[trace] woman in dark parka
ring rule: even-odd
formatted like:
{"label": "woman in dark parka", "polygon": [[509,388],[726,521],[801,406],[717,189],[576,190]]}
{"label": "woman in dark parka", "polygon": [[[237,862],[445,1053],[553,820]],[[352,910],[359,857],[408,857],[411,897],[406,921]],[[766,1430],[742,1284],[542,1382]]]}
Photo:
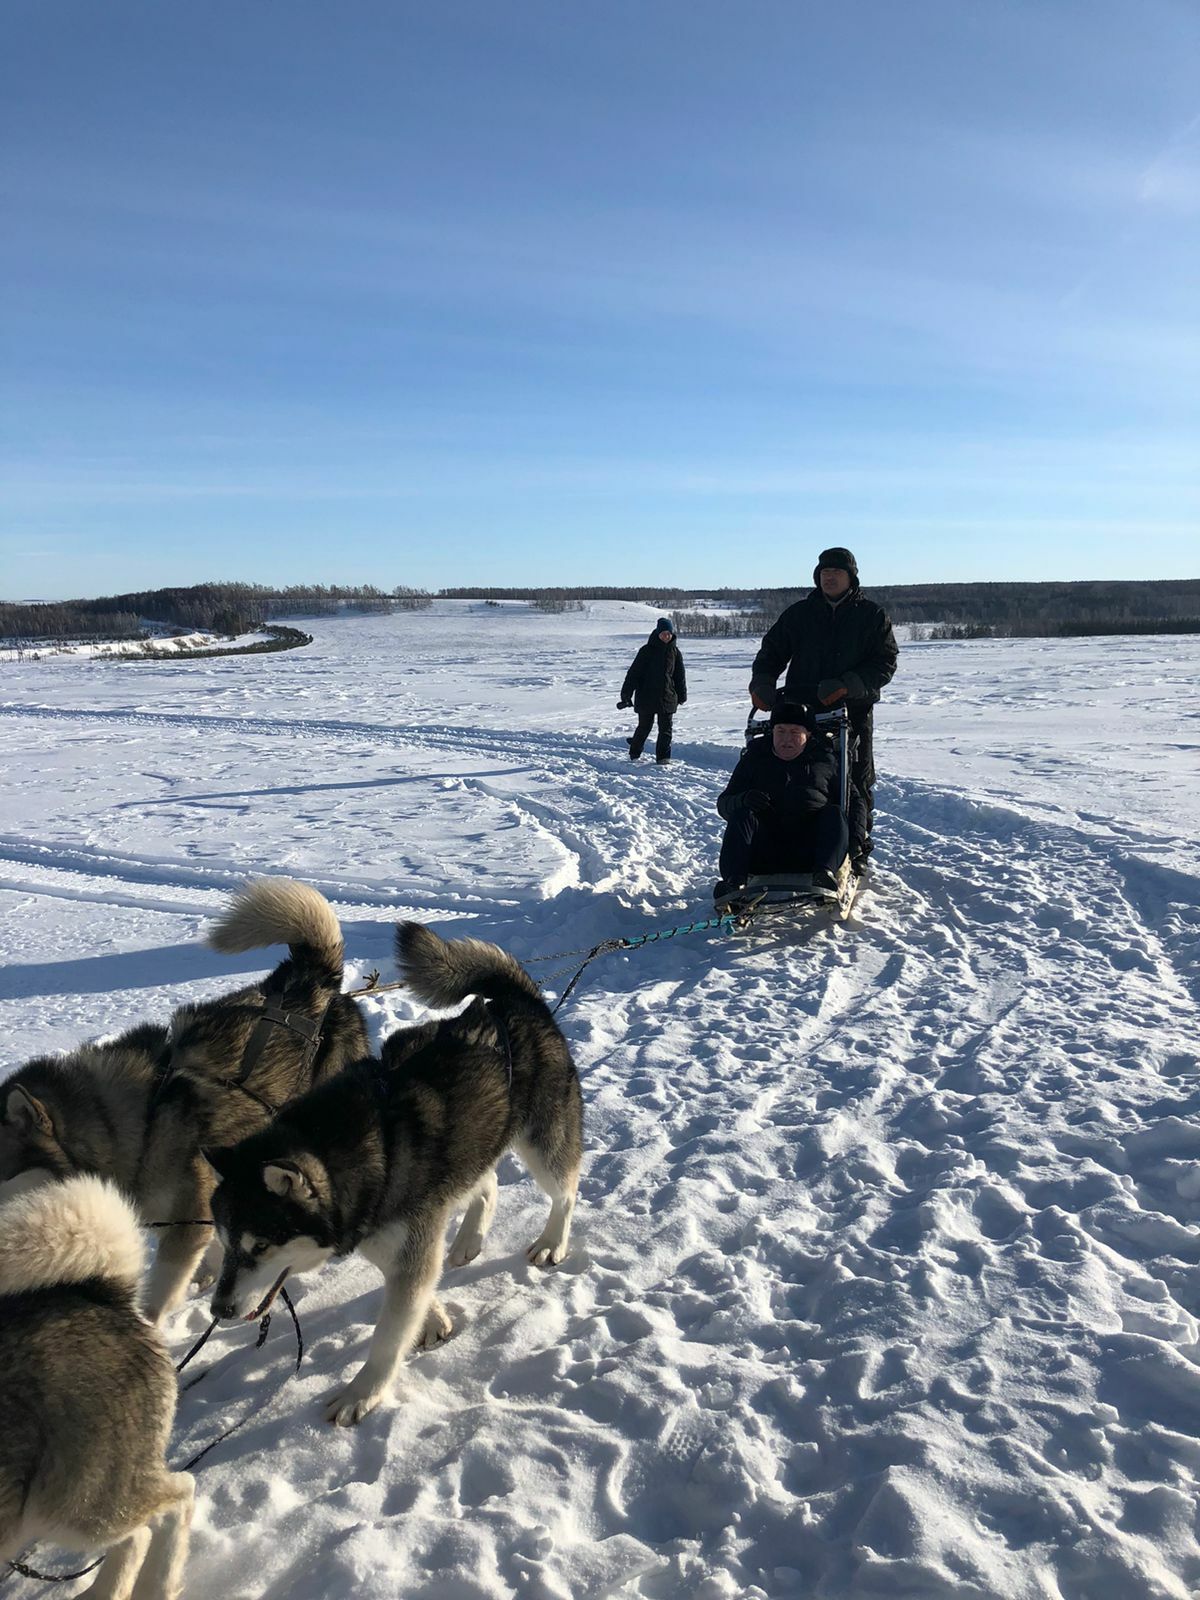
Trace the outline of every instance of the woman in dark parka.
{"label": "woman in dark parka", "polygon": [[628,740],[630,758],[635,761],[640,757],[656,716],[659,723],[655,751],[657,763],[664,764],[671,759],[672,723],[675,710],[686,702],[687,694],[684,664],[670,617],[660,617],[646,644],[638,651],[624,681],[617,709],[624,709],[632,705],[639,715],[635,733]]}

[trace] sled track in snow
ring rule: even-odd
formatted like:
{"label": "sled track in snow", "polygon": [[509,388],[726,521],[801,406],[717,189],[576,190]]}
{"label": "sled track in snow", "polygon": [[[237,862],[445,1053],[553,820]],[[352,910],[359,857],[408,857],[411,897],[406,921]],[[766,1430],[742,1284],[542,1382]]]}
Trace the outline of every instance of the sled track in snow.
{"label": "sled track in snow", "polygon": [[[75,895],[127,906],[176,911],[193,908],[205,914],[246,883],[247,870],[236,866],[195,867],[163,859],[131,857],[99,849],[50,845],[0,835],[0,865],[35,868],[40,876],[26,879],[0,868],[0,886],[20,892],[54,893],[50,876],[79,880]],[[398,908],[403,900],[395,893],[382,893],[377,886],[310,873],[305,880],[327,897],[343,905]],[[462,897],[428,895],[428,905],[442,912],[462,911]],[[127,887],[132,894],[116,900],[101,887],[86,888],[88,884],[114,883]],[[183,903],[190,892],[193,905]]]}
{"label": "sled track in snow", "polygon": [[[487,1258],[447,1280],[449,1300],[467,1308],[461,1333],[404,1380],[405,1405],[374,1415],[358,1439],[312,1442],[311,1415],[328,1370],[295,1391],[287,1419],[291,1468],[306,1482],[349,1482],[356,1527],[399,1515],[413,1548],[437,1547],[448,1497],[467,1503],[462,1526],[488,1529],[487,1558],[512,1588],[553,1555],[532,1537],[506,1460],[531,1463],[548,1495],[547,1527],[586,1522],[613,1561],[605,1583],[649,1600],[915,1594],[923,1600],[1087,1600],[1102,1594],[1185,1600],[1200,1581],[1192,1486],[1200,1469],[1200,1179],[1195,1011],[1200,950],[1200,883],[1139,856],[1137,841],[1064,828],[946,788],[901,779],[880,785],[880,867],[850,929],[765,927],[749,941],[688,940],[596,963],[565,1019],[588,1094],[589,1142],[575,1252],[549,1290],[529,1285],[506,1259],[529,1237],[539,1202],[510,1179]],[[469,773],[455,782],[559,840],[574,866],[572,916],[589,897],[606,917],[640,895],[696,899],[712,879],[714,769],[683,761],[665,783],[616,759],[611,743],[553,734],[386,728],[364,723],[10,709],[5,712],[134,727],[443,748],[521,760],[549,779],[530,794]],[[76,877],[82,886],[224,894],[241,872],[6,839],[0,860]],[[318,1301],[314,1332],[335,1367],[365,1340],[374,1304],[372,1283],[355,1279],[362,1302]],[[274,1591],[304,1593],[313,1552],[276,1540]],[[523,942],[567,943],[554,901],[519,907]],[[270,1505],[277,1458],[268,1456],[225,1490],[239,1504]],[[326,1587],[363,1580],[331,1539],[317,1574]],[[389,904],[327,874],[316,884],[337,898]],[[512,907],[498,907],[487,932],[502,938]],[[704,1590],[700,1574],[717,1569],[731,1585]],[[205,1600],[221,1573],[198,1564]],[[388,1459],[404,1463],[400,1486],[385,1477]]]}
{"label": "sled track in snow", "polygon": [[404,750],[416,747],[445,748],[504,755],[553,754],[580,759],[616,754],[611,741],[590,740],[553,732],[530,734],[478,727],[445,725],[402,727],[379,722],[359,722],[336,719],[278,718],[165,713],[85,708],[68,709],[0,703],[0,716],[109,725],[152,730],[168,729],[210,734],[222,732],[236,736],[308,738],[316,740],[363,740]]}
{"label": "sled track in snow", "polygon": [[[550,732],[510,732],[475,727],[399,728],[373,723],[309,719],[282,719],[0,705],[0,716],[103,727],[229,739],[350,744],[410,752],[447,751],[466,761],[480,757],[522,764],[491,779],[466,772],[445,780],[454,786],[486,797],[498,810],[562,847],[565,858],[553,875],[552,888],[607,886],[629,895],[675,893],[694,874],[693,838],[704,838],[706,858],[715,854],[711,769],[725,767],[726,753],[694,746],[671,770],[669,783],[656,784],[652,810],[646,807],[646,785],[659,778],[650,761],[633,768],[614,739],[586,739]],[[395,895],[379,893],[379,886],[314,882],[334,896],[344,892],[368,904],[386,903]],[[231,863],[182,881],[219,886],[245,877],[247,866]],[[130,803],[128,809],[193,803],[175,793]],[[14,851],[40,851],[35,840],[12,841]],[[433,907],[453,904],[452,897],[433,894]],[[706,863],[700,892],[707,893],[712,875]],[[217,801],[221,795],[199,795],[195,801]],[[523,780],[508,786],[497,780],[508,776]],[[70,851],[55,850],[51,852],[68,860]]]}
{"label": "sled track in snow", "polygon": [[[1177,874],[1173,908],[1148,922],[1128,894],[1131,868],[1119,849],[920,783],[889,784],[880,825],[888,860],[857,933],[792,944],[784,937],[676,955],[674,983],[582,998],[579,1018],[614,1041],[586,1075],[598,1148],[584,1185],[594,1238],[609,1207],[629,1215],[595,1251],[591,1305],[567,1330],[595,1352],[597,1324],[620,1361],[567,1368],[560,1403],[617,1420],[655,1394],[656,1434],[622,1446],[608,1485],[640,1539],[702,1539],[719,1500],[737,1511],[735,1591],[827,1596],[914,1593],[928,1600],[1190,1594],[1200,1572],[1194,1536],[1165,1553],[1166,1523],[1143,1515],[1157,1493],[1160,1518],[1192,1513],[1159,1484],[1190,1479],[1200,1425],[1200,1232],[1193,1226],[1200,1090],[1185,929],[1197,927],[1197,882]],[[762,1555],[769,1550],[790,1575],[783,1588]],[[639,1595],[685,1594],[647,1579]]]}

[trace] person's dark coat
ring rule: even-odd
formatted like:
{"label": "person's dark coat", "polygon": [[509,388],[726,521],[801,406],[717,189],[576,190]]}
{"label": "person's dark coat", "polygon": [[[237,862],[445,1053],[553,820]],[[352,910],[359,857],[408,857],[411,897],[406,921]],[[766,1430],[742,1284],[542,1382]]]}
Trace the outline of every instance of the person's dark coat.
{"label": "person's dark coat", "polygon": [[830,680],[840,680],[849,692],[844,700],[856,722],[879,700],[881,689],[890,681],[896,670],[898,649],[890,620],[882,608],[859,591],[856,578],[852,590],[835,606],[818,589],[786,609],[764,637],[752,668],[751,691],[768,708],[777,698],[776,681],[786,666],[783,698],[818,708],[821,703],[818,686]]}
{"label": "person's dark coat", "polygon": [[639,650],[625,678],[620,697],[622,701],[631,701],[639,714],[672,713],[687,700],[686,678],[683,659],[674,637],[664,644],[655,631]]}
{"label": "person's dark coat", "polygon": [[838,803],[837,756],[822,739],[813,737],[799,756],[787,762],[775,754],[770,733],[752,739],[737,764],[726,788],[717,801],[717,811],[727,822],[741,807],[741,797],[756,791],[769,797],[771,820],[783,828],[817,812],[827,805]]}

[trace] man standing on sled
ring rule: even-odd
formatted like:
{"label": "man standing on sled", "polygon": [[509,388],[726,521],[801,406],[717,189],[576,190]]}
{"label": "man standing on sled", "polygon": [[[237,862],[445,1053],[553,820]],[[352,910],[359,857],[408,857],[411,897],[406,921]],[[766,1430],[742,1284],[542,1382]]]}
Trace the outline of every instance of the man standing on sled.
{"label": "man standing on sled", "polygon": [[846,706],[852,734],[851,786],[862,802],[851,806],[850,861],[854,874],[862,874],[871,848],[870,832],[875,774],[873,759],[873,708],[896,669],[898,650],[890,620],[881,607],[861,594],[856,558],[848,549],[834,548],[821,552],[813,575],[814,591],[785,610],[765,635],[753,665],[749,690],[754,707],[768,712],[777,701],[776,679],[787,668],[782,697],[818,710]]}
{"label": "man standing on sled", "polygon": [[640,648],[625,678],[618,704],[619,710],[633,706],[638,714],[638,723],[634,734],[627,739],[631,760],[639,760],[656,716],[658,723],[655,753],[658,764],[667,764],[671,758],[673,716],[677,708],[686,702],[687,692],[685,669],[671,618],[660,617],[646,644]]}
{"label": "man standing on sled", "polygon": [[[814,732],[812,713],[805,705],[778,700],[772,712],[769,733],[751,738],[716,806],[726,825],[719,861],[720,880],[714,888],[714,899],[719,902],[737,894],[752,872],[811,872],[813,892],[832,899],[838,894],[837,870],[847,853],[850,830],[839,803],[838,760],[827,738]],[[851,791],[850,826],[862,828],[864,805],[861,796]]]}

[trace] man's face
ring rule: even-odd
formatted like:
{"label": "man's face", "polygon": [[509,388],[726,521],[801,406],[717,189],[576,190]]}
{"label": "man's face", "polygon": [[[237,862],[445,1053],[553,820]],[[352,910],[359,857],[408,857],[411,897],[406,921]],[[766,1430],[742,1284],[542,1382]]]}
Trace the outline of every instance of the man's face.
{"label": "man's face", "polygon": [[804,751],[809,737],[807,728],[802,724],[782,723],[777,725],[772,729],[773,748],[776,755],[786,761],[794,760]]}
{"label": "man's face", "polygon": [[658,634],[659,640],[665,644],[671,640],[673,636],[669,630],[660,630]]}
{"label": "man's face", "polygon": [[819,582],[823,594],[830,599],[838,599],[850,590],[851,584],[850,576],[844,569],[832,567],[822,567],[819,574]]}

